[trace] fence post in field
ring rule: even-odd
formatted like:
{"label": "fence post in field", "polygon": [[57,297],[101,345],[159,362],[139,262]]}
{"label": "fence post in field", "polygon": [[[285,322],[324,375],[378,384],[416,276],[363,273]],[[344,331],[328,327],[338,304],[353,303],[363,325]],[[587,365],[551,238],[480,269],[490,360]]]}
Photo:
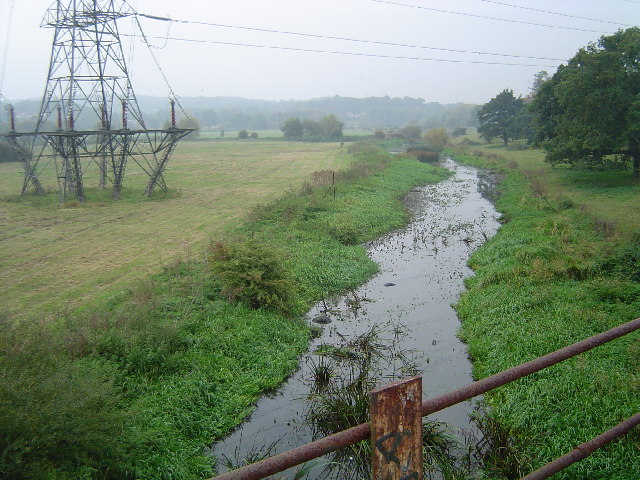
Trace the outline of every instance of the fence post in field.
{"label": "fence post in field", "polygon": [[422,377],[416,377],[395,382],[370,392],[372,463],[373,480],[421,480],[423,475],[422,452],[422,416],[421,412],[422,394]]}

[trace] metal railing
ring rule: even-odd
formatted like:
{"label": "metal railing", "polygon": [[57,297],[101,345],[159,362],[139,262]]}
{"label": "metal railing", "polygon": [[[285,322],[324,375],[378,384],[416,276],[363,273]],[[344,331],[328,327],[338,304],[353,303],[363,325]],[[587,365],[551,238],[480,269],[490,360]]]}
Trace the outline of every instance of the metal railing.
{"label": "metal railing", "polygon": [[[640,329],[640,318],[634,320],[520,365],[511,368],[452,391],[422,402],[421,413],[425,416],[485,393],[496,388],[524,377]],[[226,472],[213,478],[217,480],[258,480],[293,467],[369,438],[371,434],[371,423],[365,423],[326,437],[235,470]],[[591,454],[595,450],[640,424],[640,412],[622,423],[592,440],[578,447],[572,452],[532,473],[524,478],[528,480],[544,479]]]}

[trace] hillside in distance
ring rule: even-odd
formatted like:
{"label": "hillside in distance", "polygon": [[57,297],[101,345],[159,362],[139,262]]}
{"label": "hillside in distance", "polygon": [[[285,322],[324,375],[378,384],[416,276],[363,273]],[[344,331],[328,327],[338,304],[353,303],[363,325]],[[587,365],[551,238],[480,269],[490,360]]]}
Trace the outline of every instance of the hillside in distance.
{"label": "hillside in distance", "polygon": [[[318,120],[332,112],[350,129],[397,129],[411,124],[418,125],[426,129],[440,127],[477,127],[476,113],[477,105],[460,103],[452,104],[442,104],[409,97],[376,97],[358,98],[334,96],[307,100],[283,100],[275,101],[229,97],[183,97],[178,100],[189,116],[196,118],[203,129],[256,130],[279,129],[288,117]],[[161,128],[169,120],[169,101],[166,97],[138,96],[138,100],[149,128]],[[15,101],[19,132],[33,130],[41,101],[35,99]],[[0,118],[0,131],[7,131],[7,119]]]}

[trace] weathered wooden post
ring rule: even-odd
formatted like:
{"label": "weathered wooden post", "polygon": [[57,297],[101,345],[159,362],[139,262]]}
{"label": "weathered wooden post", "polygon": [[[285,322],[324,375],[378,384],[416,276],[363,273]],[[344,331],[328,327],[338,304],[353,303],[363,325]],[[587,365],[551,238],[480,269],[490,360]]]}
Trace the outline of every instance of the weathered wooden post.
{"label": "weathered wooden post", "polygon": [[421,412],[422,396],[422,377],[415,377],[395,382],[370,392],[372,459],[373,480],[422,480],[423,476],[422,451],[422,416]]}

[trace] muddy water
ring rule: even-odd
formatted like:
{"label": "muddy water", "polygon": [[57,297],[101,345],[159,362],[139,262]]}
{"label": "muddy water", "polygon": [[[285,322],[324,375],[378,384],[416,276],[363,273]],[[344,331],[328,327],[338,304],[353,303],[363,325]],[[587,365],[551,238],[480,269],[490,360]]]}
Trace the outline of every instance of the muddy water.
{"label": "muddy water", "polygon": [[[404,332],[402,348],[415,352],[414,359],[423,376],[423,387],[425,399],[465,385],[473,380],[465,346],[455,337],[460,324],[451,305],[456,302],[463,288],[464,278],[472,274],[466,264],[470,253],[498,230],[497,213],[491,203],[496,189],[491,175],[447,160],[444,165],[455,173],[452,177],[437,184],[412,189],[404,202],[413,215],[413,220],[405,229],[394,232],[368,244],[368,253],[380,266],[380,273],[360,288],[347,296],[318,305],[307,314],[310,321],[328,307],[331,323],[323,326],[323,334],[312,342],[310,353],[320,344],[338,344],[341,338],[363,334],[376,324],[384,334],[392,335],[390,326],[401,324]],[[313,441],[311,430],[304,420],[310,388],[309,356],[302,359],[300,368],[275,394],[261,399],[249,420],[223,441],[213,446],[213,454],[221,459],[223,455],[236,461],[270,447],[270,455]],[[469,428],[468,415],[474,406],[468,402],[447,409],[429,418],[448,423],[454,430]],[[307,478],[331,478],[327,473],[317,466]],[[277,478],[294,478],[284,473]],[[329,461],[320,459],[319,464],[326,465]]]}

